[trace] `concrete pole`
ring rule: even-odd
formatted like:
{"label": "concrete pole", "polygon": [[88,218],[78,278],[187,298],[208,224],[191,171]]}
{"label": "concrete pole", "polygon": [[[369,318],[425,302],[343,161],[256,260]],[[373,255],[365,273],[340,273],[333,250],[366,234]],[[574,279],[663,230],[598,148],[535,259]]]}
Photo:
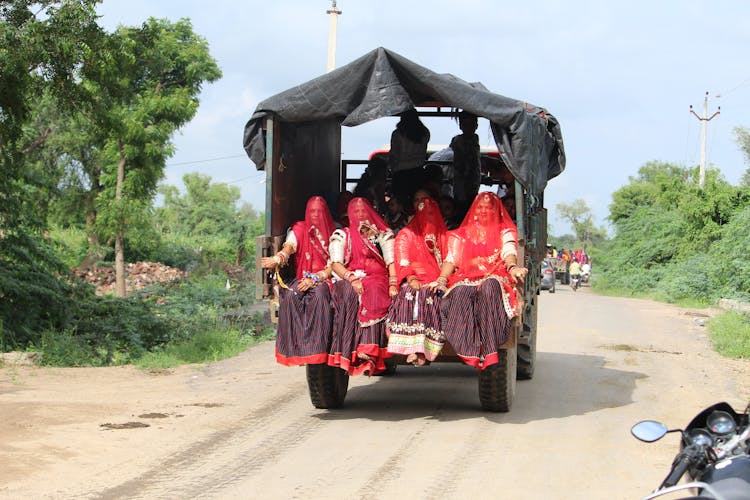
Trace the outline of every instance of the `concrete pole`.
{"label": "concrete pole", "polygon": [[703,112],[702,116],[697,115],[693,109],[692,104],[690,107],[690,112],[700,120],[702,124],[701,137],[701,155],[699,175],[699,186],[702,190],[705,184],[706,160],[707,125],[707,122],[714,118],[716,115],[720,114],[720,109],[716,112],[709,118],[708,115],[708,92],[706,92],[704,97]]}
{"label": "concrete pole", "polygon": [[332,71],[335,67],[336,40],[337,36],[337,21],[338,15],[342,14],[342,11],[337,9],[336,4],[336,0],[332,0],[332,5],[331,9],[327,10],[327,14],[330,16],[329,31],[328,49],[327,68],[327,72]]}

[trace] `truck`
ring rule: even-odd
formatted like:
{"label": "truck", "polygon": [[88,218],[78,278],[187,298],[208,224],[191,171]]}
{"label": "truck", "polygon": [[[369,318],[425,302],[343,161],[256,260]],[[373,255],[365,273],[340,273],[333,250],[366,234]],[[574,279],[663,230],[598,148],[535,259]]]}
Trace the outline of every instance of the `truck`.
{"label": "truck", "polygon": [[[509,412],[515,396],[517,379],[533,378],[536,360],[538,296],[540,292],[541,262],[545,255],[547,235],[547,211],[544,205],[544,190],[548,181],[564,171],[565,156],[560,125],[554,116],[543,108],[491,92],[480,83],[469,83],[453,75],[437,73],[381,46],[344,66],[268,98],[259,104],[245,126],[243,140],[244,149],[258,170],[266,171],[265,234],[256,240],[256,298],[269,301],[273,310],[279,304],[274,292],[273,275],[259,266],[260,257],[273,255],[281,248],[287,229],[303,216],[307,198],[322,194],[333,208],[338,195],[354,180],[350,173],[367,159],[342,159],[342,127],[355,127],[414,108],[421,117],[454,118],[460,108],[489,121],[497,152],[494,156],[508,167],[515,179],[516,220],[519,242],[519,261],[530,270],[526,282],[516,290],[522,306],[520,315],[513,319],[509,338],[499,351],[500,362],[478,372],[479,403],[484,411]],[[348,386],[348,374],[341,369],[322,364],[305,366],[312,405],[319,408],[336,408],[343,405]],[[436,362],[461,362],[450,346],[446,345]]]}

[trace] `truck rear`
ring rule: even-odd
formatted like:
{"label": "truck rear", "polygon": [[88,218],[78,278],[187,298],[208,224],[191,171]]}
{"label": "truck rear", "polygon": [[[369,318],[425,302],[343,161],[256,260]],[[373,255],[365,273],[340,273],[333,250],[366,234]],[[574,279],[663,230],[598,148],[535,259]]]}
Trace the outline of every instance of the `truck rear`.
{"label": "truck rear", "polygon": [[[330,207],[335,207],[338,196],[356,179],[353,166],[366,163],[366,159],[342,159],[342,126],[355,126],[415,108],[421,117],[454,119],[457,109],[466,110],[488,121],[496,143],[493,161],[502,162],[514,175],[515,209],[519,240],[519,262],[530,270],[526,281],[517,291],[523,312],[513,320],[509,340],[500,348],[500,362],[478,373],[479,400],[483,410],[509,412],[514,398],[517,378],[528,379],[533,377],[536,359],[538,297],[547,235],[547,212],[543,204],[544,188],[548,180],[564,170],[564,152],[558,122],[546,110],[492,93],[479,84],[468,84],[451,75],[437,74],[381,47],[330,73],[276,95],[261,103],[245,128],[244,147],[258,169],[266,172],[266,233],[258,239],[256,258],[273,255],[281,248],[287,229],[303,216],[306,200],[314,195],[324,195]],[[306,369],[311,399],[316,408],[341,407],[347,390],[348,376],[343,370],[325,365],[308,365]],[[256,297],[269,300],[273,310],[278,304],[274,291],[274,275],[257,266]],[[437,362],[455,362],[460,360],[447,344]],[[491,176],[486,176],[487,189],[493,189]]]}

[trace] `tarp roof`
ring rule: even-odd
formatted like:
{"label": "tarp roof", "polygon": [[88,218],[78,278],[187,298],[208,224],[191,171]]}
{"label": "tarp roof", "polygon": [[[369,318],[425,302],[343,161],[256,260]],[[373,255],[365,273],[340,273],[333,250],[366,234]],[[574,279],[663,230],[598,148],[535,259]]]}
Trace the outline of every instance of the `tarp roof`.
{"label": "tarp roof", "polygon": [[548,180],[560,174],[565,169],[565,157],[561,131],[557,119],[543,108],[493,93],[480,84],[466,82],[450,74],[438,74],[382,47],[374,50],[346,65],[273,96],[260,103],[245,127],[243,141],[244,149],[260,171],[265,167],[265,144],[262,127],[264,117],[270,114],[284,122],[305,122],[336,119],[344,126],[356,126],[380,118],[394,116],[413,107],[436,105],[461,109],[473,113],[490,121],[497,146],[510,170],[521,183],[534,194],[542,193]]}

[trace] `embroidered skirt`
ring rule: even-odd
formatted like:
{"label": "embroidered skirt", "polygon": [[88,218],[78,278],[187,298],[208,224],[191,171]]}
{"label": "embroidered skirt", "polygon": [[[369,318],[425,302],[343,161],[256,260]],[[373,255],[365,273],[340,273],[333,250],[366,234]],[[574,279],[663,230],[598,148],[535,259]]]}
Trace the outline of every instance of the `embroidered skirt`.
{"label": "embroidered skirt", "polygon": [[408,355],[414,353],[424,354],[427,360],[432,361],[436,359],[445,342],[445,335],[441,326],[440,307],[441,298],[426,286],[421,287],[417,293],[409,285],[403,284],[392,305],[389,313],[387,325],[389,333],[388,346],[388,352],[398,354]]}
{"label": "embroidered skirt", "polygon": [[498,362],[498,347],[509,339],[510,327],[510,319],[504,306],[503,288],[498,280],[490,277],[476,284],[454,286],[447,295],[442,298],[441,305],[442,324],[447,340],[461,359],[466,363],[479,369],[483,369]]}
{"label": "embroidered skirt", "polygon": [[329,285],[324,282],[304,292],[296,290],[298,281],[294,279],[288,285],[289,289],[281,288],[279,295],[280,304],[276,343],[276,359],[281,364],[289,366],[326,363],[330,346],[333,315]]}
{"label": "embroidered skirt", "polygon": [[348,281],[343,280],[335,283],[332,288],[332,302],[334,311],[332,340],[328,358],[328,365],[339,367],[352,375],[358,375],[364,373],[373,375],[386,370],[385,359],[390,356],[387,352],[387,342],[385,317],[366,326],[361,325],[358,319],[359,301],[359,296]]}

